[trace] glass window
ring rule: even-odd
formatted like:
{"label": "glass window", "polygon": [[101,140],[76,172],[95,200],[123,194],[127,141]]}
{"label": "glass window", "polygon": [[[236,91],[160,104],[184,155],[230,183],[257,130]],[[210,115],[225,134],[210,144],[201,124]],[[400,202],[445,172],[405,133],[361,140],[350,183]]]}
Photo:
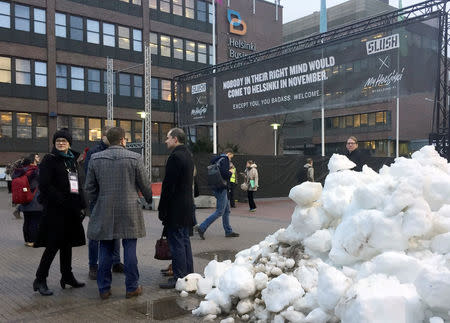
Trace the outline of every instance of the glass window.
{"label": "glass window", "polygon": [[160,50],[161,56],[171,57],[171,45],[170,36],[162,35],[160,37]]}
{"label": "glass window", "polygon": [[354,127],[360,127],[361,121],[360,117],[362,117],[358,114],[356,115],[354,115]]}
{"label": "glass window", "polygon": [[46,115],[36,115],[36,138],[47,138],[48,136],[48,119]]}
{"label": "glass window", "polygon": [[141,0],[132,0],[132,4],[139,5],[141,5]]}
{"label": "glass window", "polygon": [[[105,71],[103,72],[104,76],[104,80],[103,78],[104,86],[104,93],[107,94],[107,71]],[[116,77],[114,72],[113,75],[113,85],[112,83],[113,91],[114,96],[116,93]]]}
{"label": "glass window", "polygon": [[206,4],[205,2],[201,0],[197,0],[197,19],[200,21],[206,22]]}
{"label": "glass window", "polygon": [[82,117],[72,117],[72,135],[74,140],[83,141],[85,140],[85,119]]}
{"label": "glass window", "polygon": [[195,61],[195,51],[196,45],[195,47],[195,42],[191,41],[186,41],[186,60],[191,61]]}
{"label": "glass window", "polygon": [[173,4],[172,2],[173,8],[172,7],[173,14],[180,16],[183,16],[182,0],[173,0]]}
{"label": "glass window", "polygon": [[136,97],[142,97],[142,87],[143,89],[142,80],[142,76],[138,75],[134,75],[133,78],[133,95]]}
{"label": "glass window", "polygon": [[183,39],[173,37],[174,56],[172,57],[179,59],[183,59],[184,50]]}
{"label": "glass window", "polygon": [[157,0],[149,0],[149,8],[154,9],[156,10],[157,8]]}
{"label": "glass window", "polygon": [[382,112],[376,112],[376,124],[386,124],[386,112],[380,111]]}
{"label": "glass window", "polygon": [[128,121],[120,120],[120,126],[125,132],[125,138],[126,138],[128,142],[130,142],[132,141],[131,134],[131,121]]}
{"label": "glass window", "polygon": [[130,31],[128,27],[118,26],[119,45],[119,48],[126,49],[130,50]]}
{"label": "glass window", "polygon": [[209,20],[208,18],[209,23],[213,24],[214,22],[214,16],[213,5],[210,3],[208,3],[208,8],[209,16]]}
{"label": "glass window", "polygon": [[213,49],[213,46],[211,45],[209,45],[209,63],[210,65],[214,65]]}
{"label": "glass window", "polygon": [[26,6],[15,4],[14,11],[15,9],[15,29],[17,30],[26,31],[30,31],[30,7]]}
{"label": "glass window", "polygon": [[101,119],[99,119],[89,118],[89,141],[96,141],[101,139],[102,138],[101,131]]}
{"label": "glass window", "polygon": [[94,69],[88,69],[88,92],[99,93],[100,93],[100,70]]}
{"label": "glass window", "polygon": [[84,41],[83,40],[83,19],[80,17],[74,16],[70,16],[70,38],[74,40]]}
{"label": "glass window", "polygon": [[35,65],[35,86],[46,87],[47,87],[47,63],[45,62],[37,62],[36,60]]}
{"label": "glass window", "polygon": [[134,121],[134,137],[136,142],[141,142],[142,140],[142,126],[143,122],[141,121]]}
{"label": "glass window", "polygon": [[32,138],[32,115],[28,113],[17,113],[16,115],[17,129],[17,138],[21,138],[30,139]]}
{"label": "glass window", "polygon": [[[156,123],[152,123],[151,131],[152,141],[153,142],[158,143],[159,141],[159,124],[155,122]],[[164,138],[166,135],[167,134],[164,134]]]}
{"label": "glass window", "polygon": [[16,84],[32,85],[31,84],[31,77],[30,60],[16,59]]}
{"label": "glass window", "polygon": [[65,128],[69,128],[69,118],[68,116],[64,116],[58,115],[57,118],[57,129]]}
{"label": "glass window", "polygon": [[73,67],[72,65],[71,70],[71,90],[80,91],[84,91],[84,69],[80,67]]}
{"label": "glass window", "polygon": [[192,19],[196,18],[195,17],[194,0],[185,0],[185,17]]}
{"label": "glass window", "polygon": [[160,126],[162,136],[161,136],[160,141],[162,144],[165,140],[167,139],[165,139],[168,132],[173,128],[173,124],[169,123],[161,123]]}
{"label": "glass window", "polygon": [[87,20],[87,42],[96,44],[100,44],[100,26],[99,21],[88,19]]}
{"label": "glass window", "polygon": [[115,26],[112,24],[107,23],[103,23],[103,45],[113,47],[115,47]]}
{"label": "glass window", "polygon": [[131,94],[131,75],[129,74],[123,73],[119,73],[119,95],[126,96],[130,96]]}
{"label": "glass window", "polygon": [[160,11],[170,13],[170,0],[160,0]]}
{"label": "glass window", "polygon": [[155,33],[150,32],[150,38],[149,36],[150,44],[151,54],[157,55],[158,53],[157,34]]}
{"label": "glass window", "polygon": [[56,66],[56,87],[62,89],[67,89],[67,67],[66,65],[58,64]]}
{"label": "glass window", "polygon": [[171,94],[172,96],[171,89],[171,81],[169,80],[161,80],[161,99],[167,101],[171,101]]}
{"label": "glass window", "polygon": [[347,128],[349,127],[353,127],[353,115],[349,115],[351,116],[346,116],[345,119],[345,124]]}
{"label": "glass window", "polygon": [[136,51],[141,52],[142,50],[142,31],[138,29],[133,29],[133,50]]}
{"label": "glass window", "polygon": [[42,9],[34,8],[34,32],[40,34],[46,34],[46,11]]}
{"label": "glass window", "polygon": [[367,126],[368,124],[368,115],[366,112],[365,114],[361,114],[360,117],[360,122],[361,126]]}
{"label": "glass window", "polygon": [[197,58],[198,62],[207,64],[207,57],[206,44],[200,43],[198,43],[197,46],[198,51]]}
{"label": "glass window", "polygon": [[375,113],[369,113],[368,118],[368,125],[371,126],[375,126]]}
{"label": "glass window", "polygon": [[3,28],[10,28],[10,3],[4,2],[5,1],[0,1],[0,27]]}
{"label": "glass window", "polygon": [[7,138],[12,138],[12,112],[0,112],[0,138],[4,138],[9,137]]}
{"label": "glass window", "polygon": [[55,13],[55,34],[57,37],[61,37],[65,38],[67,37],[66,32],[66,15],[61,13]]}
{"label": "glass window", "polygon": [[156,78],[151,78],[151,98],[154,99],[159,99],[159,80]]}
{"label": "glass window", "polygon": [[0,83],[11,83],[11,58],[7,57],[0,57]]}

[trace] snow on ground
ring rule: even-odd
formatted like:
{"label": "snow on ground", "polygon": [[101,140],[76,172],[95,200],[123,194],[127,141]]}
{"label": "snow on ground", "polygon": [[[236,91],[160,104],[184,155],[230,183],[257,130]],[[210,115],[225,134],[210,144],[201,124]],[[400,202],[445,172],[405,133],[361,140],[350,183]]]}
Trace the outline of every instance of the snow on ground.
{"label": "snow on ground", "polygon": [[238,253],[234,262],[228,261],[223,262],[211,261],[204,271],[204,277],[193,273],[177,283],[177,290],[197,293],[206,298],[192,314],[212,319],[219,314],[230,322],[233,318],[255,322],[354,322],[407,323],[420,322],[450,322],[450,165],[429,145],[412,155],[411,159],[400,157],[390,166],[384,166],[378,174],[365,165],[362,172],[351,171],[355,165],[344,156],[333,154],[328,166],[330,171],[322,190],[321,184],[306,182],[291,189],[290,198],[297,203],[289,226],[268,236],[260,243]]}

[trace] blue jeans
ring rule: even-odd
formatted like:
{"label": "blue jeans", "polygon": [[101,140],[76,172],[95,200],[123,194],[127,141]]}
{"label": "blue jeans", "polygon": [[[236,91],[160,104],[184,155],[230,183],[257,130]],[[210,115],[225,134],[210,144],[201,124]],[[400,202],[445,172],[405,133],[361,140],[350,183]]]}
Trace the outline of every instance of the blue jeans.
{"label": "blue jeans", "polygon": [[199,226],[199,230],[205,232],[210,225],[218,218],[222,215],[222,221],[225,234],[229,234],[233,232],[229,222],[230,206],[227,194],[227,189],[220,190],[213,190],[214,196],[216,197],[217,203],[216,207],[216,211],[212,214]]}
{"label": "blue jeans", "polygon": [[[99,251],[99,265],[97,277],[97,282],[100,293],[104,293],[110,290],[112,278],[112,272],[111,272],[113,261],[114,240],[102,240],[98,242],[100,246]],[[138,263],[136,252],[137,239],[122,239],[122,243],[124,251],[124,267],[126,291],[129,292],[135,291],[138,287],[139,273],[137,265]]]}
{"label": "blue jeans", "polygon": [[[89,240],[88,244],[89,264],[90,267],[97,267],[98,262],[99,250],[99,241],[95,240]],[[113,265],[120,263],[120,239],[114,239],[114,248],[112,257],[112,261]]]}
{"label": "blue jeans", "polygon": [[189,235],[189,228],[187,227],[176,228],[172,227],[167,227],[166,233],[168,238],[169,246],[172,256],[172,268],[174,275],[175,280],[179,278],[182,278],[189,274],[194,272],[193,267],[193,260],[191,247]]}

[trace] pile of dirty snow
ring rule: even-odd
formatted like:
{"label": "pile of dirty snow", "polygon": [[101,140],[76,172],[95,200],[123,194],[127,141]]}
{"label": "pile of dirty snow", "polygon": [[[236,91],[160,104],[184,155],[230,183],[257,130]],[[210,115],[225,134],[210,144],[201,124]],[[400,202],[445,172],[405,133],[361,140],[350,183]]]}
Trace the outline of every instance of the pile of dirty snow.
{"label": "pile of dirty snow", "polygon": [[234,262],[228,261],[221,262],[211,261],[204,270],[204,276],[193,274],[177,281],[177,291],[194,292],[206,298],[192,313],[211,321],[219,315],[228,318],[223,322],[233,322],[235,318],[260,322],[369,322],[398,323],[427,322],[436,323],[450,320],[450,165],[438,155],[432,146],[427,146],[412,155],[412,159],[398,158],[390,167],[385,166],[377,173],[365,165],[360,173],[351,170],[355,165],[343,155],[333,155],[328,165],[330,172],[323,187],[318,183],[305,182],[291,189],[289,197],[297,203],[289,226],[268,236],[260,243],[238,253]]}

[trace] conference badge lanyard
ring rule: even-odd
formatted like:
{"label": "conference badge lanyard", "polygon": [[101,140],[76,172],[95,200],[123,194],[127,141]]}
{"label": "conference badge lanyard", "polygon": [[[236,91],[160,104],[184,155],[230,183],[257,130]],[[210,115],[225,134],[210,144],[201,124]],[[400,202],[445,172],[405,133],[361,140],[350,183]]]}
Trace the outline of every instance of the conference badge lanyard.
{"label": "conference badge lanyard", "polygon": [[76,171],[71,171],[67,164],[66,165],[66,169],[68,174],[68,178],[70,186],[70,193],[75,194],[79,194],[79,190],[78,175]]}

